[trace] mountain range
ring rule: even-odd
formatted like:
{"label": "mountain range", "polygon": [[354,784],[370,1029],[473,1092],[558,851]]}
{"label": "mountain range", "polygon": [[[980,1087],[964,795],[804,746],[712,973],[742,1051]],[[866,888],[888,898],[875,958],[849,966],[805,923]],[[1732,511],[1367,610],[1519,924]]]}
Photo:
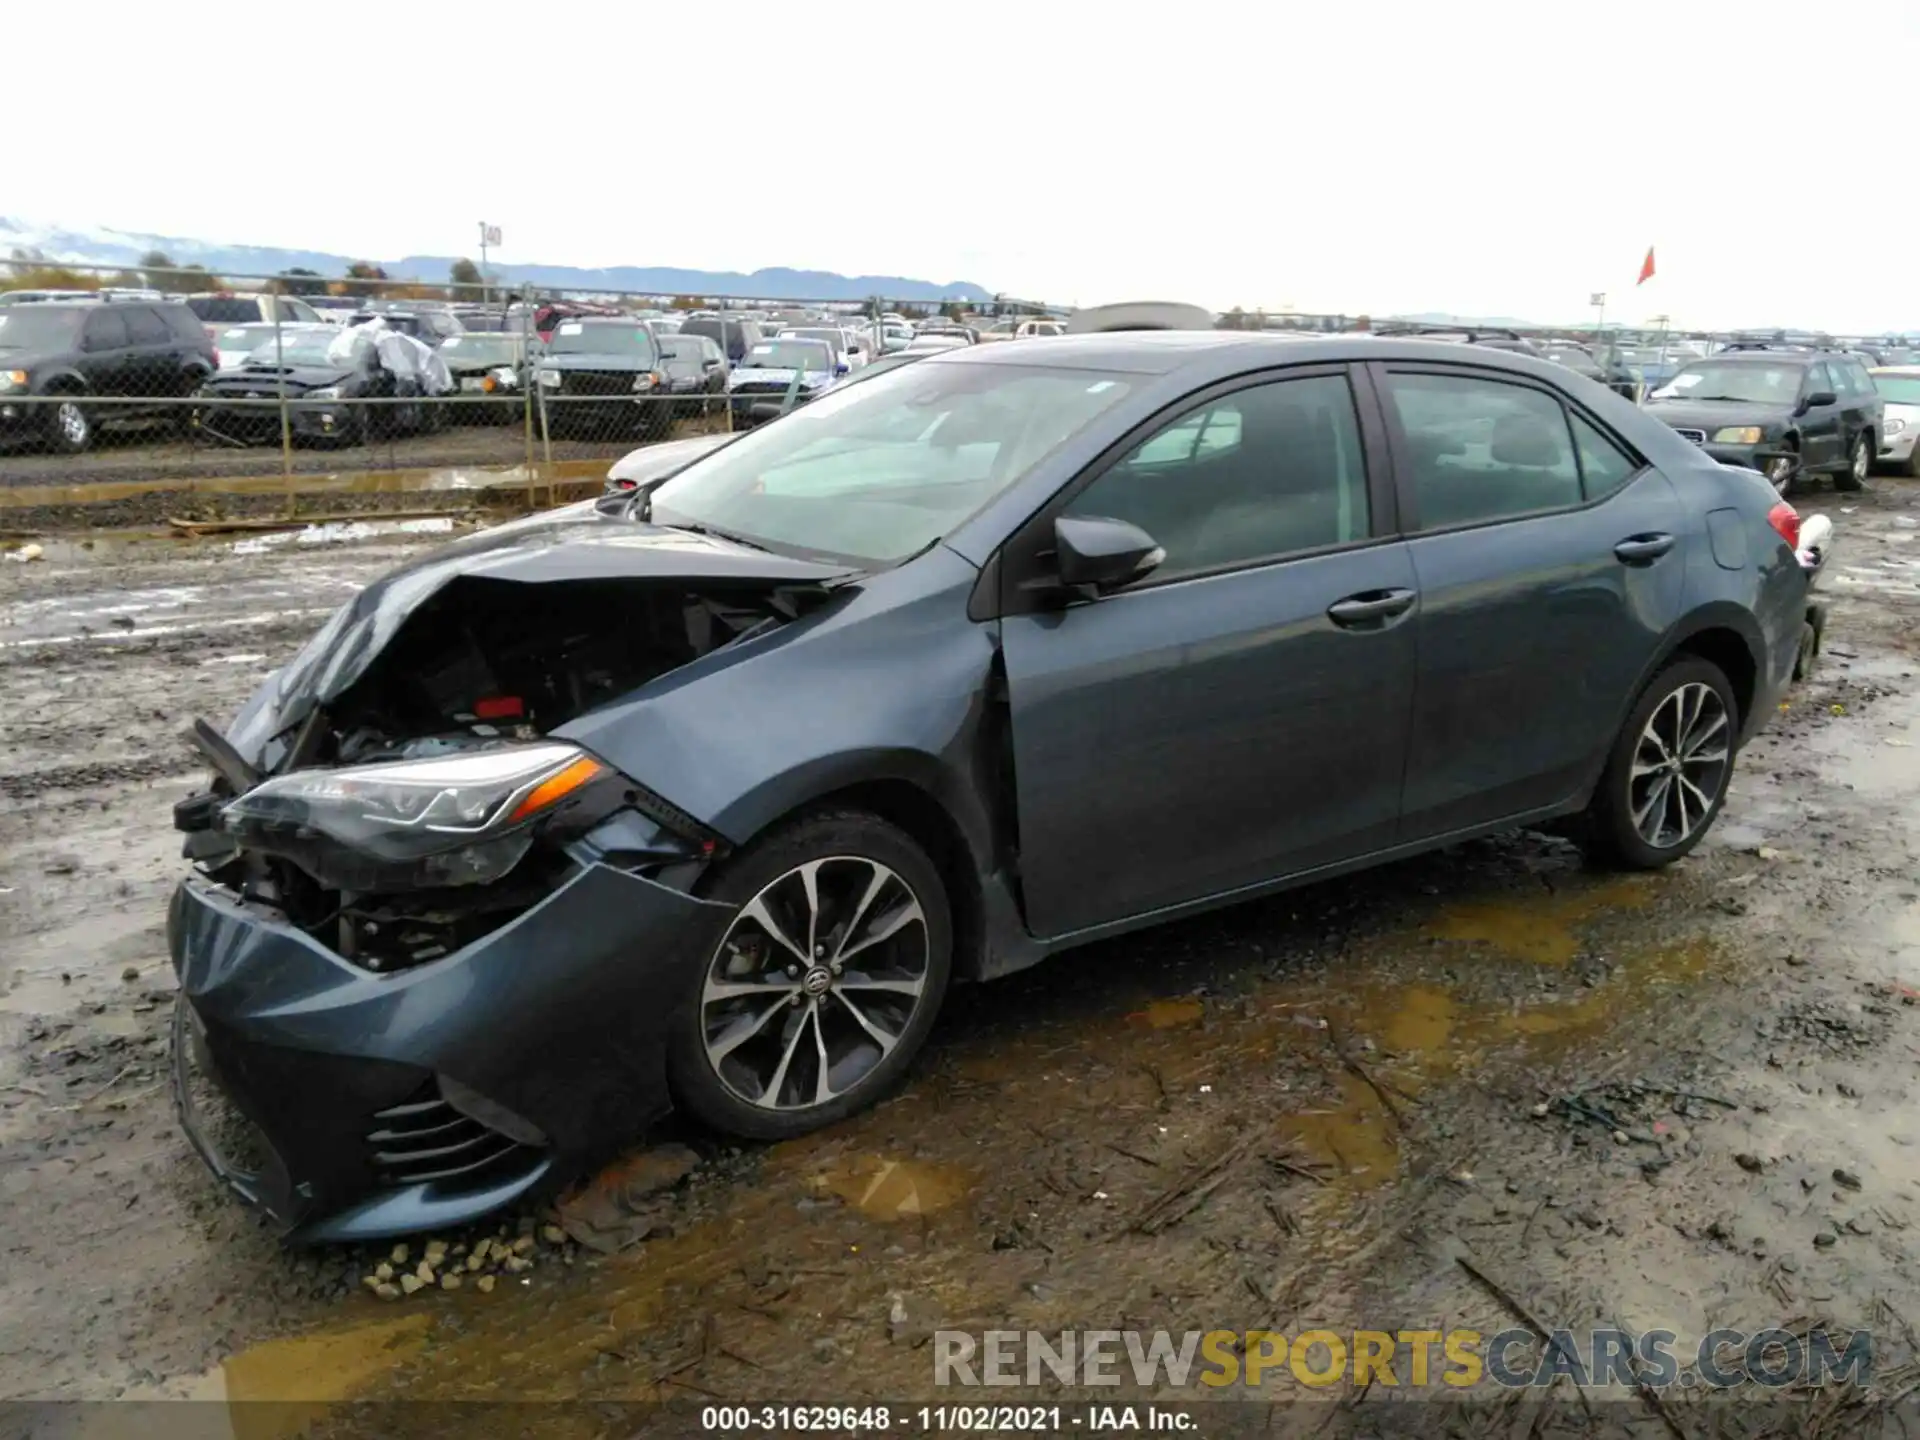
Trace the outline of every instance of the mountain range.
{"label": "mountain range", "polygon": [[[0,258],[19,251],[32,258],[72,265],[136,267],[144,256],[158,250],[178,265],[198,265],[221,277],[266,277],[299,267],[333,279],[344,275],[348,265],[362,260],[379,266],[392,279],[444,285],[456,257],[414,254],[395,259],[342,255],[321,251],[245,245],[90,227],[47,226],[0,215]],[[872,296],[919,302],[991,300],[991,292],[972,282],[940,283],[897,276],[846,276],[834,272],[771,268],[742,273],[659,266],[583,267],[543,263],[488,265],[495,280],[566,290],[609,290],[642,295],[728,295],[770,300],[863,300]]]}

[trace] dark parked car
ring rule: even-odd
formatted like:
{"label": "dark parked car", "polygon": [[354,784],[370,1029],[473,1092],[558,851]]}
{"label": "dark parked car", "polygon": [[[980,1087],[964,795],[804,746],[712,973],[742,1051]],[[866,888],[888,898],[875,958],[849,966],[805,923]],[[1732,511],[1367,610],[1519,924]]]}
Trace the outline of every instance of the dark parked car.
{"label": "dark parked car", "polygon": [[648,326],[660,351],[668,392],[676,398],[676,413],[698,416],[724,406],[729,372],[727,363],[716,341],[698,335],[660,334]]}
{"label": "dark parked car", "polygon": [[1883,402],[1864,364],[1841,352],[1780,348],[1737,348],[1687,364],[1648,397],[1644,410],[1721,462],[1762,470],[1782,495],[1810,474],[1832,474],[1837,490],[1859,490],[1872,467],[1883,430]]}
{"label": "dark parked car", "polygon": [[[216,349],[202,322],[187,306],[177,303],[44,302],[0,308],[0,439],[28,439],[71,454],[91,446],[98,426],[164,418],[186,423],[190,408],[180,402],[194,394],[217,367]],[[88,404],[95,397],[110,403]]]}
{"label": "dark parked car", "polygon": [[616,432],[665,435],[673,419],[658,343],[640,321],[620,318],[583,318],[558,321],[534,371],[547,425],[556,433]]}
{"label": "dark parked car", "polygon": [[455,391],[462,399],[446,407],[450,418],[478,423],[503,423],[521,417],[531,363],[525,340],[517,334],[470,332],[448,338],[439,348],[438,355],[447,367]]}
{"label": "dark parked car", "polygon": [[439,404],[429,403],[427,378],[419,370],[395,368],[384,361],[375,342],[363,333],[346,333],[332,326],[284,332],[276,365],[272,348],[257,351],[241,369],[216,375],[202,390],[197,415],[199,428],[209,436],[240,444],[278,443],[281,433],[280,402],[283,392],[288,401],[288,424],[293,440],[353,444],[423,431],[438,422]]}
{"label": "dark parked car", "polygon": [[468,537],[365,587],[257,692],[224,733],[197,727],[215,782],[174,812],[198,867],[172,900],[169,941],[179,980],[176,1069],[187,1131],[213,1167],[302,1239],[368,1238],[461,1222],[578,1171],[674,1107],[735,1136],[793,1137],[870,1105],[903,1077],[954,981],[991,980],[1082,943],[1512,826],[1584,815],[1593,851],[1627,867],[1661,867],[1689,853],[1718,814],[1741,744],[1773,714],[1808,628],[1814,549],[1762,476],[1721,466],[1625,401],[1555,365],[1476,347],[1340,337],[1308,341],[1206,332],[1092,335],[929,356],[723,445],[657,483]]}
{"label": "dark parked car", "polygon": [[718,317],[696,317],[684,321],[677,333],[682,335],[701,336],[714,341],[721,346],[730,364],[739,364],[753,346],[759,344],[766,336],[758,322],[728,318],[724,324]]}
{"label": "dark parked car", "polygon": [[1619,350],[1608,347],[1600,356],[1585,345],[1576,342],[1549,340],[1539,343],[1539,351],[1544,358],[1562,365],[1630,399],[1636,395],[1637,376],[1621,357]]}

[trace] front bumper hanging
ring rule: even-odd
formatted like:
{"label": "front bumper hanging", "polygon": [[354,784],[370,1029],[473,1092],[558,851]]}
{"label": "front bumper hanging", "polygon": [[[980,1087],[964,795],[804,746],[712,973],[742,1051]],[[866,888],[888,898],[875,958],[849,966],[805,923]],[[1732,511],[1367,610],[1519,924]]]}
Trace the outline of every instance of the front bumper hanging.
{"label": "front bumper hanging", "polygon": [[669,1110],[663,1046],[688,967],[712,947],[730,911],[646,878],[598,862],[585,866],[534,908],[454,954],[407,970],[381,975],[354,966],[270,909],[198,879],[180,885],[168,914],[169,945],[182,988],[173,1069],[181,1116],[197,1152],[232,1189],[271,1216],[293,1242],[377,1239],[476,1219],[626,1142]]}

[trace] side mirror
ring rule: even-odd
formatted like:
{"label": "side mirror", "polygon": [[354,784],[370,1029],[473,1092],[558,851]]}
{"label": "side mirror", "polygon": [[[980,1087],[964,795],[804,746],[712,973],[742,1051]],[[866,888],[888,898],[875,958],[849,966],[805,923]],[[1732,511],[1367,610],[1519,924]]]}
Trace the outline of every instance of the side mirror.
{"label": "side mirror", "polygon": [[1818,391],[1809,395],[1803,403],[1803,409],[1809,409],[1835,405],[1838,398],[1833,391]]}
{"label": "side mirror", "polygon": [[834,373],[838,376],[844,376],[850,373],[851,366],[844,361],[836,364]]}
{"label": "side mirror", "polygon": [[1064,586],[1102,591],[1124,586],[1148,574],[1165,559],[1165,552],[1144,530],[1126,521],[1102,517],[1059,516],[1053,524],[1059,579]]}

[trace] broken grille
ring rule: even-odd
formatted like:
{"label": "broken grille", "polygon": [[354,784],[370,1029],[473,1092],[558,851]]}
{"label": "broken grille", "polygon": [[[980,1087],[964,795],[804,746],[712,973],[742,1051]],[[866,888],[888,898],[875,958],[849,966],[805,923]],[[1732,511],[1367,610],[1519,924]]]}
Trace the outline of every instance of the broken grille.
{"label": "broken grille", "polygon": [[374,1113],[377,1126],[364,1137],[375,1167],[390,1184],[412,1184],[456,1178],[480,1172],[526,1147],[453,1108],[440,1094],[437,1085],[430,1082],[414,1100]]}

